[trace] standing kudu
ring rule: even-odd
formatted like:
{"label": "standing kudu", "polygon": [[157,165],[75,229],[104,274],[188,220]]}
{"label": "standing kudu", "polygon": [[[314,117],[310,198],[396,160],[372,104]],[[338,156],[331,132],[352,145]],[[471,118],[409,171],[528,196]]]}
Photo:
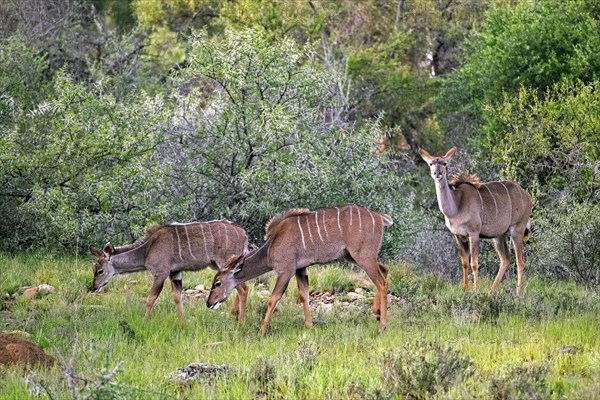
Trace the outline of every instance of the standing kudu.
{"label": "standing kudu", "polygon": [[276,284],[270,297],[266,314],[260,333],[265,334],[274,309],[285,291],[291,278],[295,275],[299,293],[303,306],[306,327],[312,327],[312,321],[309,309],[309,289],[307,267],[311,265],[331,262],[344,257],[362,268],[377,287],[371,311],[379,318],[380,331],[385,330],[387,314],[387,268],[378,262],[378,255],[382,242],[384,227],[392,225],[393,221],[390,216],[356,205],[347,205],[342,207],[328,208],[312,212],[305,209],[295,209],[274,217],[266,226],[266,243],[260,248],[246,255],[242,255],[216,274],[206,306],[213,309],[218,307],[238,285],[272,270],[277,273]]}
{"label": "standing kudu", "polygon": [[[145,237],[132,245],[115,248],[108,242],[102,250],[90,246],[90,253],[97,257],[94,268],[93,290],[97,292],[109,282],[113,275],[124,274],[138,271],[147,270],[153,278],[153,284],[146,302],[145,318],[149,318],[153,306],[162,289],[166,279],[170,278],[179,321],[184,322],[181,300],[182,294],[182,271],[200,270],[209,267],[216,270],[222,269],[230,258],[245,254],[248,250],[248,238],[244,230],[237,225],[228,221],[215,221],[184,224],[177,223],[154,226],[148,229]],[[246,307],[247,289],[244,284],[237,288],[238,294],[232,305],[232,314],[238,314],[239,323],[244,321]]]}
{"label": "standing kudu", "polygon": [[461,259],[464,288],[468,289],[468,268],[470,255],[474,281],[474,289],[478,292],[478,247],[480,238],[491,238],[495,249],[500,259],[500,267],[492,286],[492,292],[496,291],[510,262],[510,254],[507,242],[509,235],[512,242],[517,264],[517,296],[523,297],[522,275],[524,266],[523,244],[527,239],[529,231],[528,225],[532,209],[531,197],[514,181],[497,181],[482,183],[474,176],[464,179],[454,178],[448,183],[445,167],[457,150],[454,146],[442,157],[434,157],[421,148],[419,154],[428,164],[435,183],[438,205],[445,218],[446,225],[455,236]]}

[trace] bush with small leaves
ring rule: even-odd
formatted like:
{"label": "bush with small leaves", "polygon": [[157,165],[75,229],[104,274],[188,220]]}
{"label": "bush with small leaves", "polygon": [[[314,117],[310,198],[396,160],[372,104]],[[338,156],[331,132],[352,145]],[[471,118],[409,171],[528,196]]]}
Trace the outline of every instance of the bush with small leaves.
{"label": "bush with small leaves", "polygon": [[469,357],[465,357],[449,346],[443,346],[437,342],[430,342],[423,341],[413,344],[406,344],[402,350],[385,350],[379,361],[382,374],[383,390],[389,392],[391,397],[410,399],[423,399],[438,394],[445,393],[452,385],[458,385],[475,374],[475,367]]}
{"label": "bush with small leaves", "polygon": [[529,364],[508,366],[499,376],[492,377],[489,384],[488,392],[491,399],[510,399],[533,400],[540,400],[550,398],[551,392],[546,380],[548,374],[548,370],[547,366],[530,363]]}

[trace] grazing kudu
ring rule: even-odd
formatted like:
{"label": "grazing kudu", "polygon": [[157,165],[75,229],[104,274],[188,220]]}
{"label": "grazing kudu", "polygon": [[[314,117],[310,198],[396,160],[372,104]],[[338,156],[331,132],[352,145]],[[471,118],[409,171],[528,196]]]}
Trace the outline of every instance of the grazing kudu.
{"label": "grazing kudu", "polygon": [[517,269],[517,296],[523,297],[522,275],[524,266],[523,244],[527,239],[529,232],[529,220],[532,209],[532,202],[528,193],[514,181],[496,181],[481,183],[477,177],[471,176],[466,179],[454,178],[448,182],[446,174],[446,166],[457,149],[454,147],[441,157],[432,156],[423,149],[419,149],[420,154],[430,167],[431,175],[434,179],[439,207],[445,218],[446,225],[454,235],[460,253],[463,276],[464,289],[468,289],[468,276],[469,252],[471,260],[471,268],[473,272],[474,288],[478,292],[478,247],[480,238],[490,238],[500,259],[500,267],[492,286],[492,292],[496,291],[510,262],[510,254],[506,238],[510,237],[516,257]]}
{"label": "grazing kudu", "polygon": [[307,266],[331,262],[343,257],[356,264],[365,271],[376,287],[372,310],[379,320],[380,331],[385,330],[387,309],[387,268],[378,262],[378,255],[382,242],[384,227],[392,225],[393,221],[389,216],[358,205],[345,205],[345,206],[323,209],[312,212],[306,209],[295,209],[274,217],[266,225],[266,243],[258,249],[231,261],[229,265],[216,274],[206,305],[213,309],[218,307],[238,285],[272,270],[277,273],[277,280],[269,300],[266,314],[260,333],[265,334],[274,309],[285,291],[291,278],[295,275],[299,293],[303,306],[306,327],[312,327],[312,321],[309,308],[309,290]]}
{"label": "grazing kudu", "polygon": [[[147,270],[153,278],[153,284],[146,302],[145,318],[149,318],[153,306],[162,289],[166,279],[170,278],[179,321],[184,322],[181,300],[182,292],[182,271],[200,270],[209,267],[216,270],[223,268],[229,259],[246,253],[248,249],[248,236],[240,226],[224,220],[205,222],[197,222],[185,224],[174,223],[165,225],[157,225],[148,229],[145,237],[134,244],[115,248],[108,242],[102,250],[90,246],[90,253],[97,257],[94,268],[93,290],[97,292],[109,282],[113,275],[124,274],[138,271]],[[246,306],[247,288],[244,284],[237,288],[238,294],[232,305],[232,314],[238,314],[239,323],[244,321]]]}

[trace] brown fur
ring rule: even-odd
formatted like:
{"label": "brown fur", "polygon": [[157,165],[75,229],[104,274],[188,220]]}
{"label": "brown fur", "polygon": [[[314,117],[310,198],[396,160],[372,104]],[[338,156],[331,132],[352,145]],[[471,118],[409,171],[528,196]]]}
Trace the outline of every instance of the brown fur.
{"label": "brown fur", "polygon": [[216,274],[207,303],[207,307],[214,308],[223,302],[236,286],[270,271],[277,272],[277,281],[270,298],[267,312],[261,330],[261,335],[266,332],[271,316],[279,300],[285,291],[291,278],[295,275],[298,285],[298,290],[303,305],[306,327],[312,326],[308,301],[309,297],[307,267],[314,264],[324,264],[343,258],[350,260],[364,270],[377,287],[371,311],[379,320],[381,330],[385,329],[387,314],[387,268],[378,262],[378,253],[382,243],[384,227],[393,224],[393,219],[386,215],[355,204],[312,211],[304,209],[294,209],[273,218],[267,225],[267,242],[256,251],[233,260],[229,265]]}
{"label": "brown fur", "polygon": [[295,208],[297,209],[292,209],[285,212],[277,215],[271,218],[267,223],[265,229],[265,240],[274,235],[275,230],[284,219],[291,216],[298,215],[302,215],[310,212],[310,210],[305,208]]}
{"label": "brown fur", "polygon": [[456,188],[462,184],[468,184],[478,189],[480,188],[481,184],[479,177],[474,174],[455,174],[449,179],[448,183],[451,187]]}
{"label": "brown fur", "polygon": [[463,272],[463,284],[465,291],[468,287],[468,271],[469,261],[471,266],[475,291],[478,291],[478,262],[479,242],[481,238],[491,238],[500,260],[500,266],[491,290],[496,291],[510,262],[510,253],[507,242],[509,236],[516,256],[517,266],[517,295],[522,298],[523,292],[522,277],[524,268],[523,245],[529,234],[529,220],[532,208],[531,197],[514,181],[497,181],[482,183],[473,175],[453,178],[448,182],[446,174],[446,166],[457,150],[455,146],[443,156],[432,156],[422,148],[418,151],[430,168],[431,175],[435,183],[438,205],[445,218],[446,225],[454,235],[460,255]]}
{"label": "brown fur", "polygon": [[[154,303],[161,292],[166,278],[170,279],[179,319],[183,322],[183,311],[181,303],[182,289],[181,271],[199,270],[208,267],[218,270],[226,265],[231,258],[246,253],[248,249],[248,238],[243,228],[229,221],[222,220],[198,223],[154,225],[147,229],[145,237],[130,246],[114,247],[107,243],[102,251],[93,247],[89,250],[97,259],[94,268],[93,290],[98,291],[109,282],[113,275],[147,270],[154,279],[146,304],[146,318],[149,318]],[[238,295],[232,305],[232,313],[237,314],[241,323],[244,318],[247,292],[246,285],[241,285],[238,289]]]}

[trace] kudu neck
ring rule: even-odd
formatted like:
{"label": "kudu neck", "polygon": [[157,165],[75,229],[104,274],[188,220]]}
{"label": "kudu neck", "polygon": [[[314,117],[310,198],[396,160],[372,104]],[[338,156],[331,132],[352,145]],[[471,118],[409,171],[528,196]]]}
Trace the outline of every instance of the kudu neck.
{"label": "kudu neck", "polygon": [[112,256],[110,260],[117,274],[133,272],[145,269],[145,262],[148,244],[147,242],[134,248],[119,254]]}
{"label": "kudu neck", "polygon": [[441,179],[435,181],[436,193],[439,207],[442,213],[448,218],[452,218],[456,216],[458,212],[457,202],[455,198],[454,191],[450,187],[447,180],[445,173]]}
{"label": "kudu neck", "polygon": [[240,284],[257,277],[272,270],[272,268],[268,266],[268,251],[271,241],[269,240],[260,248],[246,257],[239,272],[237,272],[234,276],[239,285]]}

